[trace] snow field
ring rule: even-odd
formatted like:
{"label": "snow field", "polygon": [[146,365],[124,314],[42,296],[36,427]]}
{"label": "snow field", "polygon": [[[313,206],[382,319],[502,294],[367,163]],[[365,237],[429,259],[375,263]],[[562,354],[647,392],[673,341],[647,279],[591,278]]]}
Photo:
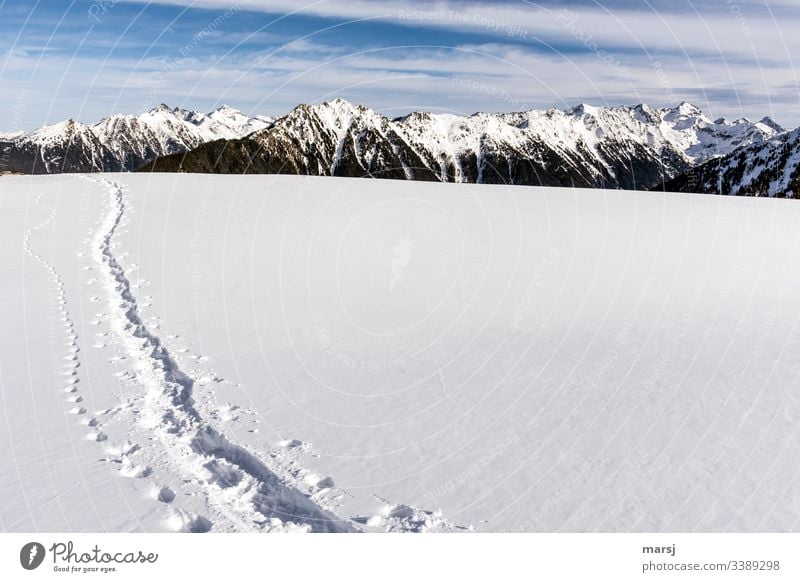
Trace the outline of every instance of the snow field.
{"label": "snow field", "polygon": [[797,530],[797,354],[797,260],[800,247],[793,202],[650,193],[457,185],[283,176],[113,175],[0,178],[5,299],[0,306],[6,326],[0,355],[5,461],[0,487],[7,498],[20,499],[0,514],[3,530],[132,531],[791,531]]}

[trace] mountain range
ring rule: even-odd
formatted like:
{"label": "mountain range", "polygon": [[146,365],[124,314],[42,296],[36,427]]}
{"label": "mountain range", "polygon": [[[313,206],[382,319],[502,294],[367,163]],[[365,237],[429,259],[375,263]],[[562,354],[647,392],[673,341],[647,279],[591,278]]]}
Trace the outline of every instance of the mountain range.
{"label": "mountain range", "polygon": [[208,114],[177,108],[171,108],[163,104],[140,115],[114,115],[88,126],[72,119],[37,129],[29,133],[0,134],[0,171],[21,173],[46,174],[67,172],[132,171],[161,156],[187,151],[211,140],[237,138],[271,126],[273,119],[266,117],[250,117],[225,105]]}
{"label": "mountain range", "polygon": [[794,198],[800,197],[800,128],[782,133],[766,141],[737,149],[727,155],[710,160],[662,184],[659,188],[668,191],[719,194],[764,196]]}
{"label": "mountain range", "polygon": [[228,173],[278,173],[389,178],[459,182],[641,189],[648,189],[672,179],[705,162],[730,153],[743,146],[763,143],[785,131],[768,117],[754,123],[746,119],[712,121],[692,104],[683,103],[674,108],[656,109],[644,104],[632,107],[594,107],[583,104],[567,110],[534,110],[516,113],[478,113],[468,116],[418,111],[392,120],[366,107],[339,99],[315,105],[300,105],[286,115],[275,119],[271,126],[240,139],[208,142],[186,153],[162,157],[145,166],[144,170]]}
{"label": "mountain range", "polygon": [[297,107],[281,117],[250,117],[226,105],[207,114],[162,106],[137,116],[115,115],[88,126],[71,120],[23,134],[0,134],[0,170],[28,173],[107,171],[141,171],[233,173],[271,173],[386,178],[456,182],[667,190],[741,194],[791,195],[797,187],[799,130],[787,132],[767,116],[755,123],[745,118],[711,120],[698,108],[686,102],[671,108],[654,108],[644,104],[628,107],[595,107],[584,104],[568,109],[533,110],[513,113],[477,113],[467,116],[419,111],[393,120],[366,107],[339,100]]}

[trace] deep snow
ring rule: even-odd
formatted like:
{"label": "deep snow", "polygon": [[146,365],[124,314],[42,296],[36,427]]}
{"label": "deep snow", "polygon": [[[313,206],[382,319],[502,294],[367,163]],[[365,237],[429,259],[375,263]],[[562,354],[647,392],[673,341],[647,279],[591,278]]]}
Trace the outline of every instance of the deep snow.
{"label": "deep snow", "polygon": [[798,266],[800,207],[791,201],[672,194],[441,184],[287,176],[109,175],[0,178],[0,274],[4,290],[0,304],[0,448],[2,455],[2,531],[545,531],[796,531],[800,506],[797,374]]}

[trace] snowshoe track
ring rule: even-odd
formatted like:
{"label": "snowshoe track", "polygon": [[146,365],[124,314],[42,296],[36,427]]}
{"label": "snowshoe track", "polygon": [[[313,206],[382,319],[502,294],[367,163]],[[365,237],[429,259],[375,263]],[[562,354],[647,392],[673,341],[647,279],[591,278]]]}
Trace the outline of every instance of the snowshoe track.
{"label": "snowshoe track", "polygon": [[[85,177],[104,186],[109,195],[108,209],[93,242],[93,255],[108,295],[110,324],[125,351],[137,383],[144,388],[144,400],[138,420],[142,428],[153,432],[181,476],[200,490],[210,506],[240,531],[294,531],[339,532],[358,531],[349,521],[338,518],[283,480],[253,452],[230,441],[227,436],[206,422],[194,404],[192,394],[195,380],[182,371],[159,337],[148,329],[139,314],[138,303],[126,274],[113,252],[113,238],[127,208],[120,184],[108,180]],[[167,527],[180,531],[201,532],[213,529],[213,522],[205,517],[183,513],[172,514]],[[131,476],[146,476],[148,470],[128,467]],[[156,495],[163,503],[174,499],[174,492],[166,495]]]}

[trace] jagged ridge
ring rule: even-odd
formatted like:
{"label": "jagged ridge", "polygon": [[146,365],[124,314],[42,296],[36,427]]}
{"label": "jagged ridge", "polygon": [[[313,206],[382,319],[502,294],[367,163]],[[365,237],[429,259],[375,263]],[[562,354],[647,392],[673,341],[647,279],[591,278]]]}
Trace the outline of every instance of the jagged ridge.
{"label": "jagged ridge", "polygon": [[693,192],[714,194],[764,196],[794,198],[800,196],[800,128],[776,136],[767,141],[738,149],[722,157],[711,160],[657,187],[662,190],[684,192]]}
{"label": "jagged ridge", "polygon": [[300,105],[270,126],[243,139],[210,142],[184,154],[161,157],[142,170],[230,173],[279,173],[338,176],[356,176],[461,182],[646,189],[681,174],[696,165],[749,144],[759,143],[784,131],[768,117],[754,123],[746,119],[710,121],[699,109],[685,102],[673,109],[655,109],[645,105],[606,108],[581,105],[571,109],[492,114],[480,112],[470,116],[417,112],[392,120],[360,105],[339,99],[315,105]]}
{"label": "jagged ridge", "polygon": [[159,156],[187,151],[211,140],[237,138],[270,126],[273,120],[266,117],[250,117],[225,105],[208,114],[177,108],[171,108],[163,104],[141,115],[114,115],[91,125],[85,125],[71,119],[60,123],[43,127],[29,133],[0,135],[0,171],[40,174],[48,173],[106,171],[133,171]]}

